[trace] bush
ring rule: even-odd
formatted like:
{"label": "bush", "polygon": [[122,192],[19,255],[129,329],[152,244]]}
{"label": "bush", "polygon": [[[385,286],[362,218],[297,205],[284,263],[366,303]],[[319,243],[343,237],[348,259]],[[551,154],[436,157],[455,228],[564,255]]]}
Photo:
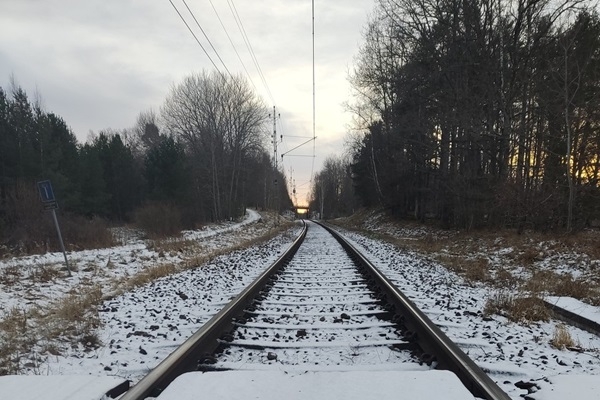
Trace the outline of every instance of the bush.
{"label": "bush", "polygon": [[178,235],[182,229],[181,213],[175,206],[159,203],[151,203],[139,209],[135,213],[135,220],[137,227],[145,231],[150,238],[156,239]]}
{"label": "bush", "polygon": [[[98,218],[94,218],[90,219],[79,215],[67,215],[62,216],[59,222],[63,239],[68,250],[91,249],[104,248],[114,246],[116,243],[109,229],[109,225],[104,219]],[[53,248],[57,251],[59,246],[57,237],[54,226],[52,227],[55,240]]]}
{"label": "bush", "polygon": [[499,314],[504,316],[515,322],[526,324],[539,321],[548,321],[550,318],[550,311],[546,308],[542,299],[536,296],[518,297],[508,292],[500,291],[489,297],[485,305],[484,310],[485,315]]}
{"label": "bush", "polygon": [[[6,216],[0,223],[4,227],[0,234],[0,257],[17,253],[26,254],[43,253],[47,251],[60,251],[60,247],[55,226],[50,212],[44,211],[38,195],[34,187],[24,186],[10,193],[7,209]],[[91,219],[81,216],[62,212],[60,209],[56,211],[64,242],[67,250],[75,250],[108,247],[114,245],[114,241],[105,221],[97,218]]]}
{"label": "bush", "polygon": [[567,328],[564,324],[558,324],[555,329],[553,337],[550,341],[551,346],[555,348],[560,350],[567,349],[575,347],[576,344],[569,332]]}

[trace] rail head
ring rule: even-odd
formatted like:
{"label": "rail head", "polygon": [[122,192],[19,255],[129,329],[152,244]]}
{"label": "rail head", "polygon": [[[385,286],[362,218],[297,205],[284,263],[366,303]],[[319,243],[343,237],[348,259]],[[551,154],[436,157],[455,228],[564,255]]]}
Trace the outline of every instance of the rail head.
{"label": "rail head", "polygon": [[180,374],[194,370],[190,365],[196,365],[198,360],[206,353],[211,352],[218,347],[218,340],[224,331],[230,329],[233,325],[232,321],[234,317],[243,314],[244,309],[260,291],[272,276],[278,271],[293,257],[305,238],[307,230],[306,222],[302,221],[303,227],[301,233],[282,255],[269,267],[264,271],[246,288],[220,311],[208,321],[195,333],[175,350],[148,374],[122,396],[119,400],[142,400],[151,396],[156,396]]}
{"label": "rail head", "polygon": [[325,223],[314,221],[329,231],[348,252],[353,255],[355,261],[367,269],[380,289],[406,318],[406,324],[417,332],[420,345],[425,349],[430,349],[436,356],[441,364],[450,371],[454,372],[467,388],[476,396],[491,400],[510,400],[511,398],[470,358],[453,342],[405,295],[361,253],[330,225]]}

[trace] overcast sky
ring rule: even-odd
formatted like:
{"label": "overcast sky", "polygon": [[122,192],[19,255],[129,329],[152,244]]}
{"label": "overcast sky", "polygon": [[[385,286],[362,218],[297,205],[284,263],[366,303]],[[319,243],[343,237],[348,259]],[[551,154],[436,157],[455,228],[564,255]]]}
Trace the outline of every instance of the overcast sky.
{"label": "overcast sky", "polygon": [[[214,68],[168,0],[0,0],[0,85],[7,90],[10,76],[33,97],[36,90],[41,96],[45,109],[63,117],[81,143],[86,140],[90,131],[97,132],[106,128],[121,129],[133,126],[139,113],[150,108],[159,111],[171,87],[193,72]],[[279,149],[280,155],[303,141],[289,136],[312,136],[312,91],[311,0],[236,0],[235,5],[281,116],[279,127],[285,137]],[[374,0],[315,0],[317,138],[314,170],[319,170],[325,157],[334,153],[341,154],[351,116],[344,112],[343,104],[349,97],[348,71],[362,41],[361,35]],[[232,74],[246,74],[209,0],[185,0]],[[250,57],[226,0],[211,0],[239,53],[259,94],[269,106],[273,105]],[[293,157],[284,157],[285,172],[289,177],[291,168],[297,185],[299,203],[305,200],[313,159],[299,156],[312,154],[312,144],[290,153]],[[173,0],[217,65],[222,66],[188,12],[182,0]]]}

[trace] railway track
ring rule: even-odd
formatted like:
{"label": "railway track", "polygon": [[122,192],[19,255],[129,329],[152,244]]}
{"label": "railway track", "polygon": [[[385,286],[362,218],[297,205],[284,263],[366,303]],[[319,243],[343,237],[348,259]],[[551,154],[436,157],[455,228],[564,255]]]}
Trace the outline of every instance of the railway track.
{"label": "railway track", "polygon": [[285,254],[259,276],[254,282],[149,374],[123,396],[121,400],[140,400],[150,396],[156,396],[181,373],[197,370],[268,370],[305,371],[350,370],[364,368],[386,370],[408,370],[447,369],[455,373],[474,396],[489,399],[510,399],[507,395],[453,343],[384,276],[348,243],[328,227],[309,222],[303,232]]}

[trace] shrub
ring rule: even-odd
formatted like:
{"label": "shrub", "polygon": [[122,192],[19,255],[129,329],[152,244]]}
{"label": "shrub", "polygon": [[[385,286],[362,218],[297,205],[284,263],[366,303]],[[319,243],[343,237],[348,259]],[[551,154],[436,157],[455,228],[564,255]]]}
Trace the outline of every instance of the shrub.
{"label": "shrub", "polygon": [[518,256],[517,258],[520,263],[525,266],[532,266],[537,260],[538,262],[539,255],[539,251],[538,251],[534,248],[528,247],[530,248],[525,248]]}
{"label": "shrub", "polygon": [[[108,223],[104,220],[100,218],[94,218],[90,219],[82,216],[68,214],[63,216],[59,222],[66,248],[70,250],[104,248],[114,246],[116,243],[109,229]],[[51,241],[53,250],[58,251],[59,247],[57,240],[57,235],[53,226],[53,240]]]}
{"label": "shrub", "polygon": [[21,354],[27,351],[32,345],[32,339],[29,335],[28,326],[28,317],[25,311],[15,307],[5,312],[0,321],[0,376],[16,374],[20,372]]}
{"label": "shrub", "polygon": [[506,292],[502,291],[494,294],[488,298],[484,308],[484,314],[488,315],[495,314],[500,314],[505,316],[515,322],[528,323],[538,321],[548,321],[550,318],[550,313],[541,298],[535,296],[527,297],[516,297]]}
{"label": "shrub", "polygon": [[150,238],[156,239],[179,234],[182,228],[181,214],[177,208],[171,205],[159,203],[151,203],[137,210],[135,214],[135,220],[137,227],[145,231]]}
{"label": "shrub", "polygon": [[560,350],[574,347],[575,343],[568,330],[564,324],[558,324],[555,329],[553,337],[550,341],[551,346],[555,348]]}
{"label": "shrub", "polygon": [[534,271],[531,278],[525,283],[524,288],[533,292],[540,293],[547,293],[558,296],[567,296],[579,299],[586,299],[594,295],[587,280],[580,278],[573,278],[571,274],[559,274],[552,271]]}
{"label": "shrub", "polygon": [[[50,212],[44,211],[37,191],[34,184],[21,184],[8,190],[6,203],[3,212],[0,216],[0,257],[9,255],[43,253],[47,251],[60,251],[60,246],[52,216]],[[63,208],[56,211],[66,250],[99,248],[113,246],[114,242],[104,220],[96,218],[91,219],[83,216],[64,212]]]}

